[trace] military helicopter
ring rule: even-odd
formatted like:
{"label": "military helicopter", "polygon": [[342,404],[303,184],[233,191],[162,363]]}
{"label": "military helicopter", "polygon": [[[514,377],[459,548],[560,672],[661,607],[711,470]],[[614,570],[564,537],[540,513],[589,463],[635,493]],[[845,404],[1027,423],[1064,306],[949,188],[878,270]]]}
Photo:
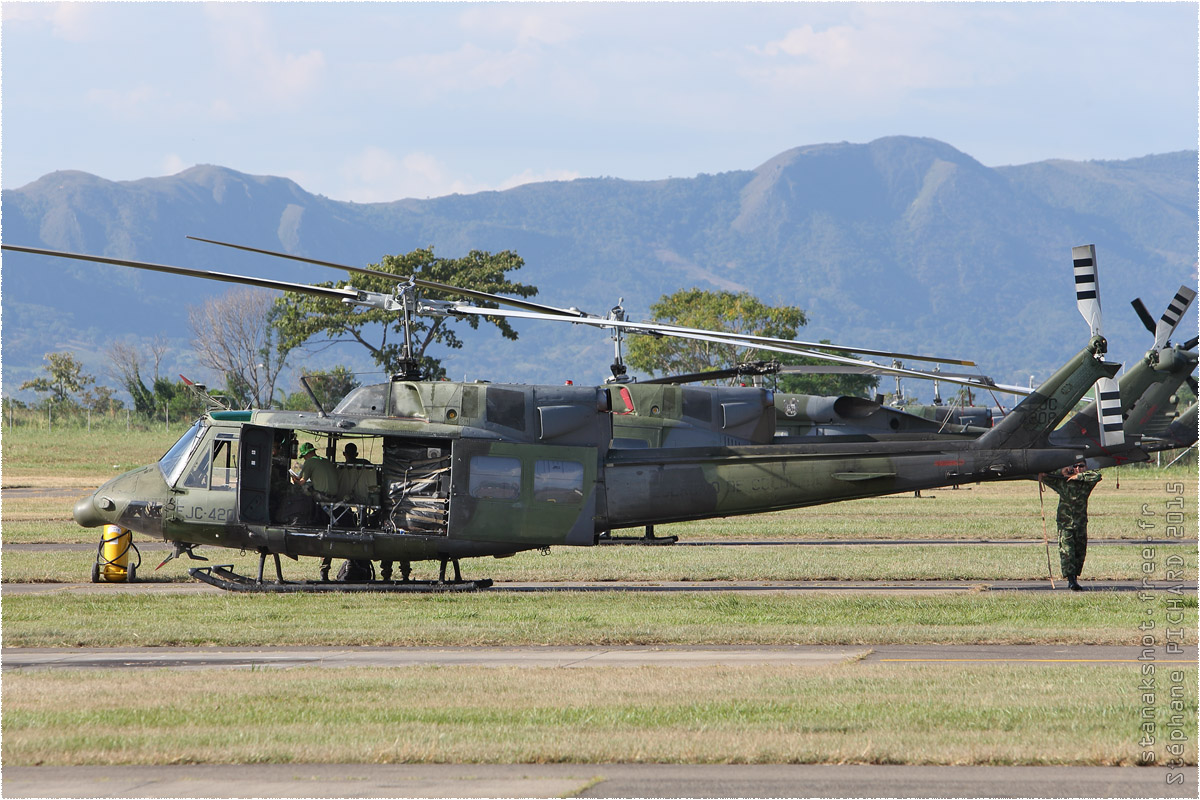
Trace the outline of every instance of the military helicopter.
{"label": "military helicopter", "polygon": [[[1131,303],[1148,331],[1155,337],[1152,347],[1119,381],[1117,396],[1109,395],[1107,402],[1119,409],[1122,435],[1127,438],[1141,436],[1140,447],[1147,453],[1190,446],[1196,442],[1195,407],[1190,408],[1192,423],[1187,423],[1189,412],[1185,410],[1176,421],[1167,412],[1176,406],[1172,398],[1185,381],[1196,394],[1196,381],[1192,374],[1197,365],[1197,336],[1180,345],[1172,345],[1170,339],[1181,319],[1196,298],[1196,291],[1181,285],[1161,316],[1156,322],[1138,297]],[[1091,402],[1086,408],[1067,420],[1053,438],[1064,440],[1095,439],[1099,427],[1096,402]],[[1119,455],[1098,460],[1096,466],[1107,466],[1123,462],[1125,458]]]}
{"label": "military helicopter", "polygon": [[[331,411],[217,410],[199,419],[159,461],[114,478],[75,505],[74,518],[85,528],[111,524],[172,543],[177,557],[204,545],[259,552],[258,578],[237,575],[223,566],[194,568],[191,575],[225,589],[241,591],[439,591],[483,588],[490,580],[463,581],[458,560],[563,545],[593,546],[606,531],[666,523],[764,512],[969,482],[999,480],[1053,470],[1084,459],[1093,449],[1089,442],[1050,443],[1049,435],[1096,381],[1114,377],[1120,365],[1106,362],[1095,291],[1086,303],[1083,295],[1095,282],[1095,260],[1074,266],[1081,310],[1092,303],[1093,332],[1086,346],[993,428],[975,438],[891,436],[759,444],[685,444],[626,446],[615,423],[633,397],[629,385],[551,386],[420,381],[407,369],[387,384],[358,387]],[[416,288],[454,289],[412,278],[400,280],[393,295],[315,286],[4,244],[3,250],[119,265],[317,295],[400,312],[522,316],[717,340],[763,339],[610,319],[464,290],[465,297],[513,305],[511,309],[483,308],[460,302],[416,301]],[[723,429],[743,425],[770,430],[777,414],[773,397],[758,388],[749,394],[704,392],[680,398],[682,417]],[[347,582],[284,582],[279,556],[381,561],[384,579]],[[336,478],[297,497],[286,469],[291,457],[316,450],[331,463],[343,442],[355,442],[361,451],[383,454],[379,464],[332,463]],[[430,560],[440,564],[437,580],[410,580],[411,563]],[[796,342],[754,342],[758,345],[806,352]],[[267,556],[274,557],[276,581],[264,578]],[[402,579],[391,581],[388,566],[400,561]],[[1133,444],[1104,444],[1134,452]]]}

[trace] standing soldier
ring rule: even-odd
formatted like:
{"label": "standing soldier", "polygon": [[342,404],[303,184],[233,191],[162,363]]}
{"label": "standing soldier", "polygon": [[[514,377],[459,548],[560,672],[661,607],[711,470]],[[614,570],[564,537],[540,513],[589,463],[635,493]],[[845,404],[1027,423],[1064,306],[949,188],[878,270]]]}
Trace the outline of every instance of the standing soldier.
{"label": "standing soldier", "polygon": [[1087,511],[1089,495],[1102,478],[1098,470],[1088,470],[1083,461],[1054,473],[1043,473],[1039,476],[1043,483],[1060,496],[1057,514],[1061,571],[1071,591],[1084,591],[1078,582],[1086,556],[1087,534]]}

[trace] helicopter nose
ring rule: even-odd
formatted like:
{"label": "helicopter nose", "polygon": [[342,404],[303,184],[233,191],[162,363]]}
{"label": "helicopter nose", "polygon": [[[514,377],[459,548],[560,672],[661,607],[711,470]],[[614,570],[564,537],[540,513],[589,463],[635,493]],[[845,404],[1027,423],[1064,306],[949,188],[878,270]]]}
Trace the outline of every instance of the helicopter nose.
{"label": "helicopter nose", "polygon": [[102,497],[97,494],[87,496],[79,500],[74,507],[73,514],[75,520],[81,527],[97,527],[110,523],[104,512],[115,510],[115,505],[109,497]]}

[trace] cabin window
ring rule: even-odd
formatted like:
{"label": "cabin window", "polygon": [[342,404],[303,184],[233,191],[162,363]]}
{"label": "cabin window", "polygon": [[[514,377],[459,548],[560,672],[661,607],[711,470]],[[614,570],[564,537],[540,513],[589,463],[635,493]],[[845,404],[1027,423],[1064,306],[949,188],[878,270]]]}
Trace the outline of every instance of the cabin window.
{"label": "cabin window", "polygon": [[566,503],[577,503],[583,498],[583,465],[577,462],[556,460],[537,460],[535,464],[534,479],[534,500],[543,502]]}
{"label": "cabin window", "polygon": [[519,498],[521,486],[521,461],[516,458],[491,456],[474,456],[471,460],[470,468],[469,495],[475,498],[486,499],[515,500]]}
{"label": "cabin window", "polygon": [[359,387],[351,391],[334,410],[334,414],[346,414],[376,416],[382,416],[387,414],[387,403],[390,384],[379,384],[377,385]]}
{"label": "cabin window", "polygon": [[213,448],[212,467],[210,488],[214,490],[235,490],[237,486],[237,454],[236,441],[231,435],[222,434],[214,444]]}

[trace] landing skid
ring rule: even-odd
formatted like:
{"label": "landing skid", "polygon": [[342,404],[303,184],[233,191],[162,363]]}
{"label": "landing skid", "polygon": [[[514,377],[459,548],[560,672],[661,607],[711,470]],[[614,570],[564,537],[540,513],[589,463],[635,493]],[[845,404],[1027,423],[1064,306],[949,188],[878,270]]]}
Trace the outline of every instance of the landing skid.
{"label": "landing skid", "polygon": [[230,565],[214,565],[189,569],[189,574],[194,578],[227,591],[254,593],[335,593],[358,592],[395,593],[466,592],[489,588],[494,583],[490,578],[472,581],[386,581],[378,580],[361,582],[317,581],[284,582],[280,581],[259,581],[233,572]]}
{"label": "landing skid", "polygon": [[623,545],[668,545],[675,544],[678,540],[678,535],[654,536],[654,526],[650,525],[645,528],[646,533],[642,536],[615,536],[609,531],[601,534],[598,539],[598,544]]}
{"label": "landing skid", "polygon": [[612,536],[600,538],[598,543],[602,545],[671,545],[676,543],[679,538],[676,536],[672,535],[663,537],[627,536],[620,537]]}

